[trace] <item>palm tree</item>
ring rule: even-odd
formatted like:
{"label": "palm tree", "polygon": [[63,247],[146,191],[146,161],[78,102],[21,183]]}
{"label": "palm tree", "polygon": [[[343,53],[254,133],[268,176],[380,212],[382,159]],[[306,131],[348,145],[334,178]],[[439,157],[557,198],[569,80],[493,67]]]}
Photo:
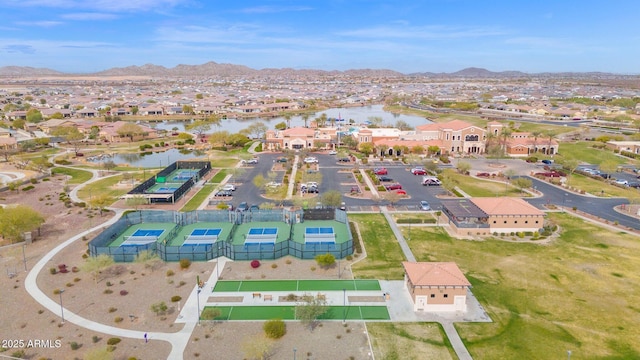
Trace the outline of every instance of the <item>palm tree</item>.
{"label": "palm tree", "polygon": [[308,120],[310,116],[311,115],[307,113],[303,113],[301,116],[303,121],[304,121],[304,127],[307,128],[308,126]]}
{"label": "palm tree", "polygon": [[548,131],[544,133],[546,134],[545,135],[548,140],[547,153],[547,155],[551,155],[551,149],[552,143],[556,135],[554,131]]}
{"label": "palm tree", "polygon": [[537,140],[542,134],[542,132],[540,131],[533,131],[531,132],[531,136],[533,136],[534,142],[533,140],[534,151],[532,152],[537,153],[538,151],[537,144]]}

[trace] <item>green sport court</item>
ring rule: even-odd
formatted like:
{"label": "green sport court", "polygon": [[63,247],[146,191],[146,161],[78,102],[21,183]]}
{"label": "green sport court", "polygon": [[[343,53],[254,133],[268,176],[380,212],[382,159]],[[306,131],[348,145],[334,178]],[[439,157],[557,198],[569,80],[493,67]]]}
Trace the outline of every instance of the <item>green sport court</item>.
{"label": "green sport court", "polygon": [[[289,320],[298,320],[295,314],[295,306],[215,306],[217,307],[208,306],[204,309],[211,308],[220,310],[221,314],[214,320],[240,321],[255,320],[255,321],[276,319]],[[351,321],[364,320],[378,321],[391,320],[386,306],[328,306],[328,310],[317,319],[320,320],[349,320]]]}
{"label": "green sport court", "polygon": [[378,280],[246,280],[242,281],[218,281],[214,287],[213,292],[244,292],[267,291],[337,291],[345,289],[351,291],[376,291],[381,290]]}

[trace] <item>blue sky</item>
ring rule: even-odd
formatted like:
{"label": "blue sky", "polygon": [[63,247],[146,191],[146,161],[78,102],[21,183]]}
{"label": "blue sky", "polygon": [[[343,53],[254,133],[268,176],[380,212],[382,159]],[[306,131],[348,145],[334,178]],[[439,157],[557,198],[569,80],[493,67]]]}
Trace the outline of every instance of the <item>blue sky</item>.
{"label": "blue sky", "polygon": [[637,19],[638,2],[629,0],[604,1],[582,0],[416,0],[412,1],[360,0],[291,1],[145,0],[0,0],[0,66],[22,66],[43,67],[65,72],[85,73],[132,65],[155,64],[171,68],[179,64],[199,65],[210,61],[243,65],[256,69],[279,68],[338,70],[371,68],[396,70],[403,73],[422,72],[453,72],[468,67],[480,67],[495,71],[516,70],[528,72],[597,71],[640,75],[640,23]]}

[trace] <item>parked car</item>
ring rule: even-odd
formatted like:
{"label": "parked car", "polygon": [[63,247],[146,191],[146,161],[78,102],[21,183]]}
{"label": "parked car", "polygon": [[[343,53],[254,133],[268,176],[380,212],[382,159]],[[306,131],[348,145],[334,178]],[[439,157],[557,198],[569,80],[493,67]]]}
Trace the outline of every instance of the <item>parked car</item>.
{"label": "parked car", "polygon": [[479,177],[490,177],[491,175],[490,173],[486,172],[480,172],[476,173],[476,176]]}
{"label": "parked car", "polygon": [[423,176],[422,183],[423,186],[440,186],[441,184],[441,182],[437,177],[433,176]]}
{"label": "parked car", "polygon": [[629,187],[636,188],[640,188],[640,183],[638,182],[629,182],[628,185]]}
{"label": "parked car", "polygon": [[236,211],[238,211],[243,212],[248,210],[249,208],[247,202],[241,202],[236,209]]}
{"label": "parked car", "polygon": [[360,188],[357,186],[352,186],[350,190],[351,193],[360,193]]}
{"label": "parked car", "polygon": [[307,188],[307,192],[310,193],[319,193],[319,190],[317,186],[311,186]]}
{"label": "parked car", "polygon": [[220,190],[214,194],[214,196],[219,197],[224,197],[233,196],[233,195],[232,191],[228,190]]}
{"label": "parked car", "polygon": [[256,204],[252,204],[249,209],[249,211],[254,211],[259,210],[259,206]]}
{"label": "parked car", "polygon": [[318,163],[318,159],[314,157],[307,157],[302,161],[307,164]]}
{"label": "parked car", "polygon": [[629,186],[629,182],[627,180],[623,179],[618,179],[614,182],[618,185]]}
{"label": "parked car", "polygon": [[280,157],[276,159],[276,162],[281,163],[286,163],[288,161],[286,157]]}
{"label": "parked car", "polygon": [[407,192],[405,190],[399,189],[401,190],[397,190],[396,193],[399,195],[407,195]]}
{"label": "parked car", "polygon": [[427,173],[425,169],[424,168],[416,167],[410,170],[413,175],[426,175]]}
{"label": "parked car", "polygon": [[387,169],[383,167],[378,167],[380,168],[374,168],[373,172],[374,172],[375,175],[387,175],[388,173]]}
{"label": "parked car", "polygon": [[327,154],[332,155],[337,155],[337,151],[336,150],[332,150]]}
{"label": "parked car", "polygon": [[426,201],[420,201],[419,206],[420,209],[424,211],[430,211],[431,209],[429,203]]}
{"label": "parked car", "polygon": [[338,161],[339,162],[350,162],[350,159],[347,157],[341,157],[343,158],[339,158]]}
{"label": "parked car", "polygon": [[402,185],[398,183],[394,183],[394,184],[387,185],[384,187],[388,190],[397,190],[402,189]]}
{"label": "parked car", "polygon": [[267,187],[274,188],[282,186],[282,183],[277,182],[273,181],[271,182],[269,182],[264,185]]}
{"label": "parked car", "polygon": [[553,163],[553,160],[546,159],[541,161],[543,164],[550,165]]}
{"label": "parked car", "polygon": [[377,179],[381,182],[392,182],[393,180],[394,179],[387,176],[378,176]]}
{"label": "parked car", "polygon": [[252,158],[254,159],[242,160],[243,165],[244,164],[256,164],[258,163],[258,159],[256,158]]}
{"label": "parked car", "polygon": [[226,191],[235,191],[236,189],[235,185],[231,184],[225,184],[221,189],[221,190]]}

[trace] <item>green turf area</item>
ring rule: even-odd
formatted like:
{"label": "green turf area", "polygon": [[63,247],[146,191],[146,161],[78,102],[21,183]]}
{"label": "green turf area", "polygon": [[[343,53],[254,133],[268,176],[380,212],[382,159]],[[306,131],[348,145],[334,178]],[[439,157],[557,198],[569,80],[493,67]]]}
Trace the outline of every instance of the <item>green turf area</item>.
{"label": "green turf area", "polygon": [[67,183],[70,184],[80,184],[86,182],[92,178],[92,173],[88,171],[80,170],[76,169],[59,167],[52,168],[52,174],[59,174],[66,175],[71,177]]}
{"label": "green turf area", "polygon": [[610,231],[566,214],[549,212],[547,220],[559,225],[561,235],[542,245],[540,240],[530,243],[520,241],[489,239],[482,241],[471,241],[452,238],[442,228],[411,228],[412,240],[409,244],[418,261],[453,261],[457,263],[473,286],[472,291],[491,317],[493,323],[456,323],[455,326],[473,358],[482,359],[560,359],[570,348],[576,358],[603,359],[640,359],[640,329],[637,325],[640,299],[640,292],[631,290],[640,287],[640,242],[636,236]]}
{"label": "green turf area", "polygon": [[351,291],[376,291],[381,289],[378,280],[248,280],[244,281],[218,281],[213,291],[216,292],[236,292],[240,291],[244,292],[263,291],[337,291],[345,289]]}
{"label": "green turf area", "polygon": [[192,197],[184,206],[180,211],[186,212],[191,211],[197,210],[200,205],[205,201],[215,188],[215,186],[211,184],[207,184],[200,189],[197,194]]}
{"label": "green turf area", "polygon": [[356,222],[360,231],[361,235],[365,242],[367,257],[361,261],[355,263],[352,267],[355,277],[359,278],[391,280],[401,280],[404,276],[404,270],[401,262],[406,260],[398,243],[389,225],[383,215],[379,214],[349,214],[350,221]]}
{"label": "green turf area", "polygon": [[449,181],[453,185],[460,188],[465,193],[473,197],[484,197],[507,196],[523,196],[522,192],[510,184],[506,184],[501,182],[495,181],[483,180],[469,176],[459,174],[457,171],[451,169],[447,169],[442,172],[442,178],[443,182]]}
{"label": "green turf area", "polygon": [[[295,311],[296,306],[223,306],[219,307],[212,307],[220,310],[221,315],[214,320],[229,320],[234,321],[282,319],[283,320],[296,320]],[[317,319],[322,320],[381,320],[389,320],[390,317],[386,306],[328,306],[326,312]]]}

